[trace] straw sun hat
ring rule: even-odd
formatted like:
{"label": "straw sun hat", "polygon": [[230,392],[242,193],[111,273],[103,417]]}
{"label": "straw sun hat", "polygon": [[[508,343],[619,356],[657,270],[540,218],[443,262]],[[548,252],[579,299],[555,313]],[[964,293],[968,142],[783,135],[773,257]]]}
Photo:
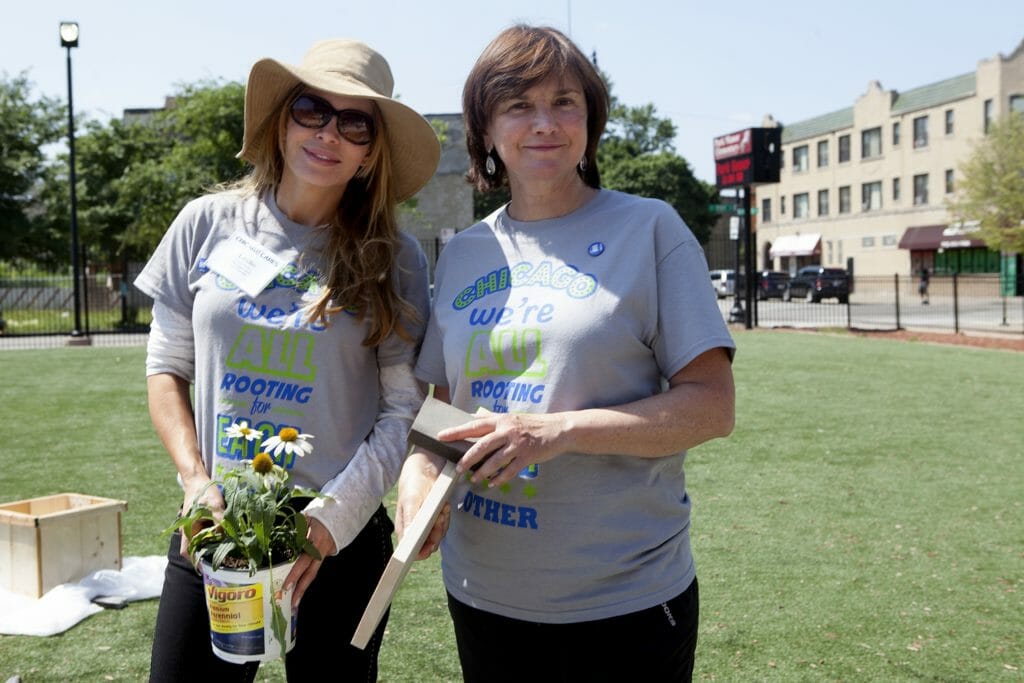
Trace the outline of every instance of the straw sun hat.
{"label": "straw sun hat", "polygon": [[440,145],[436,133],[426,119],[412,109],[392,98],[393,78],[387,61],[378,53],[359,41],[343,39],[319,41],[307,52],[300,65],[289,65],[267,57],[254,63],[249,75],[245,97],[243,147],[237,156],[252,162],[255,156],[255,148],[260,142],[252,138],[269,116],[276,115],[289,92],[299,83],[337,95],[372,99],[381,111],[390,151],[396,198],[401,201],[412,196],[427,183],[437,168],[440,155]]}

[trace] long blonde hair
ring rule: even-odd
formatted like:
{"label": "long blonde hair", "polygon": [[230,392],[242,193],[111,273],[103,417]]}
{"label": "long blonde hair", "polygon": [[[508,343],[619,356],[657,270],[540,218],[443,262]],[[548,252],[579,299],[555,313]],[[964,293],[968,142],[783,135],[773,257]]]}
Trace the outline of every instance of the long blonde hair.
{"label": "long blonde hair", "polygon": [[[328,324],[330,316],[344,310],[352,311],[358,320],[369,320],[369,329],[362,343],[368,346],[377,345],[394,332],[407,341],[413,338],[404,325],[418,320],[419,314],[397,291],[396,257],[399,249],[399,233],[390,154],[381,113],[374,103],[373,114],[376,134],[362,166],[348,184],[330,224],[325,254],[327,266],[323,278],[323,288],[318,298],[306,307],[307,320]],[[296,96],[306,90],[305,84],[299,84],[289,92],[279,107],[277,116],[268,116],[255,133],[254,138],[263,144],[254,145],[255,158],[251,172],[232,186],[238,192],[259,195],[266,191],[274,191],[280,182],[284,166],[283,146],[288,123],[288,106]]]}

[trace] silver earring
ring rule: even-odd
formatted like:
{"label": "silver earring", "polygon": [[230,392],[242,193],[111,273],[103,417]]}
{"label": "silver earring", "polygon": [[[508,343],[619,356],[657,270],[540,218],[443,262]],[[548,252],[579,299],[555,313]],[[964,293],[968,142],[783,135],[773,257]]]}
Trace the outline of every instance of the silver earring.
{"label": "silver earring", "polygon": [[496,173],[496,164],[490,152],[488,152],[485,162],[485,170],[487,175],[492,176]]}
{"label": "silver earring", "polygon": [[580,159],[578,166],[580,171],[581,172],[585,172],[587,167],[587,160],[585,156]]}

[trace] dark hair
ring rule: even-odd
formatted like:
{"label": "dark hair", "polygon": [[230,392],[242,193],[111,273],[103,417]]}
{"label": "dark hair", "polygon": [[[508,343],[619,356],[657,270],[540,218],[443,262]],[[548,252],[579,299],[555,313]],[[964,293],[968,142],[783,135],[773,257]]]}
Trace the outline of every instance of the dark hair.
{"label": "dark hair", "polygon": [[515,97],[552,76],[563,77],[570,74],[580,82],[587,105],[586,169],[578,172],[587,186],[600,188],[600,175],[596,159],[596,150],[608,119],[609,97],[606,85],[595,67],[572,41],[558,30],[548,27],[536,27],[520,24],[504,30],[484,49],[467,78],[463,92],[463,111],[470,164],[466,179],[482,193],[496,189],[507,183],[507,171],[499,158],[494,158],[496,169],[492,176],[484,171],[488,151],[484,142],[484,137],[494,109],[501,102]]}

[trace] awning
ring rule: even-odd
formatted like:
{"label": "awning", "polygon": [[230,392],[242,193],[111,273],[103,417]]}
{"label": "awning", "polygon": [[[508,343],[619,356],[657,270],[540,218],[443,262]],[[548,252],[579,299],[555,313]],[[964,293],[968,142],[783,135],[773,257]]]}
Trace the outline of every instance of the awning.
{"label": "awning", "polygon": [[982,247],[986,246],[985,242],[977,237],[978,225],[974,223],[961,224],[957,223],[952,225],[936,225],[912,227],[906,229],[898,245],[900,249],[933,251],[941,249],[948,249]]}
{"label": "awning", "polygon": [[773,242],[769,252],[771,258],[791,256],[806,256],[820,253],[820,243],[821,237],[820,233],[788,235],[780,236]]}

